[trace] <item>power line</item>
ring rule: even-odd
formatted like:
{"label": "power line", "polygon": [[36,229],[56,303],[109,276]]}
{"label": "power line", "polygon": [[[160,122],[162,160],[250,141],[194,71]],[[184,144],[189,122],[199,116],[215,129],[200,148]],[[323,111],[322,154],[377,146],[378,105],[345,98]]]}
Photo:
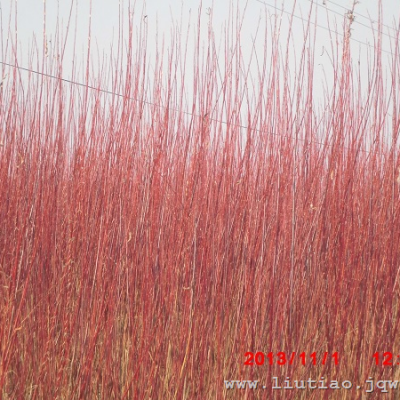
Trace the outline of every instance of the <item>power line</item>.
{"label": "power line", "polygon": [[[85,84],[60,77],[53,75],[37,71],[27,68],[16,65],[11,64],[1,61],[0,60],[0,64],[1,64],[14,68],[39,75],[58,80],[86,88],[98,91],[104,93],[114,95],[118,97],[121,97],[133,100],[135,100],[124,95],[107,90],[92,86],[88,84]],[[143,101],[145,104],[154,105],[153,103],[145,101]]]}
{"label": "power line", "polygon": [[[139,100],[128,96],[105,89],[78,82],[63,78],[53,75],[42,72],[37,71],[27,68],[15,65],[0,61],[0,64],[35,74],[53,79],[59,80],[63,82],[75,85],[107,94],[115,95],[115,96],[134,101],[139,102]],[[155,107],[167,109],[181,113],[192,117],[205,118],[205,116],[184,111],[178,109],[173,107],[165,106],[144,100],[141,100],[143,104],[151,105]],[[253,128],[243,125],[231,123],[224,121],[212,118],[208,118],[208,120],[220,123],[226,125],[230,125],[234,127],[249,130],[256,132],[266,132],[261,129]],[[288,135],[283,135],[276,133],[270,131],[269,133],[274,136],[286,138],[291,137]],[[327,143],[310,140],[309,143],[318,145],[323,146],[327,145]],[[369,154],[372,152],[361,148],[360,151]],[[297,140],[302,142],[306,142],[305,139],[298,138]],[[348,149],[348,146],[343,148]]]}
{"label": "power line", "polygon": [[[313,22],[305,19],[293,13],[287,11],[271,4],[270,4],[263,0],[254,0],[262,4],[267,7],[269,7],[281,12],[281,13],[285,13],[292,17],[296,18],[304,22],[309,23],[319,28],[327,31],[331,33],[333,32],[334,33],[344,38],[344,34],[334,30],[332,30],[328,28]],[[368,47],[373,48],[373,46],[369,44],[356,39],[352,37],[349,39],[360,44]],[[391,52],[382,49],[381,51],[386,54],[393,55]]]}
{"label": "power line", "polygon": [[[360,17],[365,19],[366,20],[370,22],[374,23],[377,22],[370,19],[370,18],[365,16],[360,13],[357,13],[353,12],[354,16]],[[328,1],[334,5],[341,8],[346,9],[348,9],[347,8],[330,0],[326,0]],[[391,30],[396,33],[397,33],[396,29],[393,28],[388,25],[384,24],[381,25]]]}
{"label": "power line", "polygon": [[[352,23],[362,26],[368,29],[371,29],[376,34],[376,30],[372,27],[356,20],[357,19],[353,19]],[[324,4],[323,7],[328,11],[342,17],[344,16],[342,13],[329,8]],[[347,10],[348,13],[351,12],[351,16],[354,17],[358,17],[360,16],[365,18],[368,19],[360,14],[350,11],[343,6],[338,6],[340,7]],[[380,31],[381,34],[393,40],[396,40],[396,38],[386,33],[384,33]],[[313,0],[309,0],[309,2],[314,3],[314,1]],[[336,3],[332,2],[331,1],[332,4],[337,5]]]}

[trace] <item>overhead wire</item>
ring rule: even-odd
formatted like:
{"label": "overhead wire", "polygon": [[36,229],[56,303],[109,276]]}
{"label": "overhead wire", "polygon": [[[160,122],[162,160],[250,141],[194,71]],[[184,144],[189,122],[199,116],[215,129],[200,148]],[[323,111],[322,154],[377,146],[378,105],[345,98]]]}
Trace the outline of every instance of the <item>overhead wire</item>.
{"label": "overhead wire", "polygon": [[[263,0],[254,0],[262,4],[267,7],[269,7],[281,12],[282,13],[288,14],[290,16],[300,20],[304,22],[306,22],[319,28],[327,31],[331,33],[334,33],[342,37],[346,36],[345,35],[339,32],[314,22],[306,20],[306,19],[286,10],[283,9],[269,3]],[[354,38],[355,37],[350,37],[350,41],[356,42],[362,45],[366,46],[370,48],[374,48],[373,47],[372,45],[359,40]],[[382,49],[381,51],[387,54],[392,55],[392,53],[386,50]]]}
{"label": "overhead wire", "polygon": [[[360,13],[353,12],[354,16],[363,18],[364,19],[370,22],[375,23],[378,21],[374,21],[370,18]],[[330,0],[326,0],[326,2],[328,2],[334,5],[343,9],[348,9],[348,8],[335,2]],[[387,28],[391,30],[393,30],[393,32],[397,33],[396,29],[386,24],[382,23],[382,26]]]}
{"label": "overhead wire", "polygon": [[[357,17],[362,16],[362,15],[350,10],[343,6],[339,6],[347,10],[347,13],[351,13],[351,16],[354,17],[353,22],[351,23],[359,25],[371,30],[376,34],[376,30],[372,27],[361,22],[357,21]],[[321,5],[323,6],[319,5],[318,6],[322,7],[326,10],[342,17],[344,16],[343,13],[337,11],[330,8],[326,6],[326,4]],[[380,32],[383,36],[387,36],[391,39],[396,40],[396,38],[386,33],[382,32]],[[314,3],[314,1],[313,0],[309,0],[309,2]],[[332,2],[330,2],[335,5],[337,4]],[[367,18],[363,16],[364,18],[369,19]]]}
{"label": "overhead wire", "polygon": [[[0,61],[0,64],[35,74],[64,82],[100,92],[138,102],[139,100],[113,91],[101,88],[53,75],[37,71],[21,66]],[[305,19],[291,12],[285,10],[274,5],[270,4],[263,0],[255,0],[267,7],[274,9],[279,12],[287,14],[303,21],[312,24],[319,28],[336,34],[343,37],[345,36],[341,33],[330,29],[321,25]],[[186,111],[177,109],[172,107],[163,106],[143,99],[141,103],[160,108],[167,108],[172,111],[178,112],[193,117],[204,118],[204,116]],[[225,125],[229,125],[243,129],[249,129],[258,132],[262,132],[262,130],[238,124],[230,123],[225,121],[212,118],[208,118],[209,121],[217,122]],[[351,37],[350,39],[363,45],[373,47],[370,45]],[[316,141],[310,141],[311,143],[319,145],[325,145],[325,143]],[[273,135],[285,137],[289,135],[280,135],[273,132],[269,132]],[[382,49],[382,52],[392,55],[393,54]],[[342,15],[336,11],[328,9],[328,10],[340,15]],[[361,151],[369,153],[366,149]],[[364,26],[371,28],[366,25],[359,23]],[[302,142],[306,140],[298,139]],[[332,2],[331,3],[336,5],[336,3]],[[353,13],[357,16],[359,14]]]}
{"label": "overhead wire", "polygon": [[[75,85],[107,94],[114,95],[129,100],[139,102],[139,100],[128,96],[105,89],[82,83],[59,77],[16,65],[15,65],[0,61],[0,64],[35,74],[53,79],[59,80],[63,82]],[[204,119],[205,116],[178,109],[173,107],[160,105],[146,100],[140,101],[145,104],[160,108],[163,108],[190,116]],[[207,120],[234,127],[257,132],[265,132],[265,130],[239,124],[231,123],[221,120],[209,117],[207,117]],[[313,140],[308,140],[308,143],[326,147],[327,142],[321,142]],[[269,134],[283,138],[289,138],[291,135],[283,135],[270,131]],[[361,148],[360,151],[365,153],[370,154],[370,151]],[[306,142],[306,140],[301,138],[295,139],[301,142]],[[1,90],[2,85],[1,83],[0,88]],[[346,146],[345,149],[349,149]]]}

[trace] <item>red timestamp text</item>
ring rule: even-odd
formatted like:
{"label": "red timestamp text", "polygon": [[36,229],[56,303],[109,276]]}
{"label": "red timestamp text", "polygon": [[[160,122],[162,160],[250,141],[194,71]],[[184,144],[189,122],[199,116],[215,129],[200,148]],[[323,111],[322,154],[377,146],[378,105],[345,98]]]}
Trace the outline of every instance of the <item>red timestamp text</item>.
{"label": "red timestamp text", "polygon": [[399,366],[400,364],[400,354],[398,354],[390,352],[375,352],[373,356],[376,365],[379,366]]}
{"label": "red timestamp text", "polygon": [[329,362],[333,362],[335,366],[339,364],[339,356],[338,352],[331,353],[325,352],[319,358],[316,352],[310,354],[293,352],[289,353],[283,352],[279,352],[275,353],[271,352],[267,353],[261,352],[246,352],[244,365],[251,366],[255,365],[260,366],[265,364],[270,365],[293,365],[295,362],[304,365],[325,365]]}

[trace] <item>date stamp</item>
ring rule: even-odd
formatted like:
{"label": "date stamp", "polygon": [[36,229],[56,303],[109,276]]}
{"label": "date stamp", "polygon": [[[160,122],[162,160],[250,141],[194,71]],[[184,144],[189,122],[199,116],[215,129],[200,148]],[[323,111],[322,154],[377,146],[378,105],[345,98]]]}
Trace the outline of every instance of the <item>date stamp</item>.
{"label": "date stamp", "polygon": [[334,363],[334,365],[339,365],[339,356],[338,352],[330,353],[326,352],[319,354],[315,352],[308,354],[304,352],[290,352],[292,353],[280,352],[275,353],[273,352],[266,353],[259,351],[257,352],[245,352],[245,358],[244,365],[251,366],[261,366],[265,364],[270,365],[277,365],[281,366],[288,365],[294,365],[295,363],[299,363],[304,366],[311,365],[325,365],[328,363]]}

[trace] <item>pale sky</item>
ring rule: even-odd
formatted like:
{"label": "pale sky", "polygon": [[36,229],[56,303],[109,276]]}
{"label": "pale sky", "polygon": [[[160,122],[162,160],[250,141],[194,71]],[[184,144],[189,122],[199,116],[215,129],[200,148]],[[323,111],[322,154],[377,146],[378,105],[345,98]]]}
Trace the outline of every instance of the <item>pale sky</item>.
{"label": "pale sky", "polygon": [[[18,28],[18,64],[28,68],[29,52],[36,40],[39,53],[43,54],[44,20],[47,41],[51,50],[58,23],[58,29],[66,36],[66,28],[71,9],[71,22],[64,60],[64,78],[70,79],[70,68],[73,59],[83,71],[86,56],[90,16],[92,25],[92,54],[109,56],[111,46],[117,42],[120,14],[125,17],[125,29],[128,13],[128,1],[92,0],[92,11],[90,15],[89,0],[8,0],[0,1],[1,9],[2,39],[2,61],[7,61],[5,50],[8,34],[15,38],[15,23]],[[191,35],[195,32],[199,17],[202,25],[202,38],[206,47],[208,26],[212,26],[215,33],[217,46],[225,36],[224,32],[231,7],[229,0],[212,1],[208,0],[189,0],[183,1],[163,0],[131,1],[131,8],[134,12],[134,36],[141,21],[145,15],[145,25],[148,31],[148,48],[150,64],[155,58],[155,44],[157,40],[160,45],[164,37],[166,50],[171,42],[169,35],[173,26],[181,25],[185,33],[189,22]],[[274,17],[282,15],[281,43],[284,48],[286,41],[286,31],[293,6],[294,0],[282,2],[270,0],[240,0],[234,3],[234,8],[238,7],[243,18],[243,25],[241,31],[241,47],[244,57],[250,56],[253,45],[256,52],[263,52],[265,27]],[[352,1],[338,0],[332,1],[315,0],[311,19],[314,23],[317,16],[316,55],[316,66],[315,79],[330,82],[330,68],[332,55],[330,51],[331,40],[327,28],[342,34],[344,16],[352,6]],[[352,40],[353,58],[362,60],[360,66],[367,63],[368,45],[373,45],[378,30],[378,0],[362,0],[355,6],[354,19],[352,27]],[[389,35],[395,36],[395,32],[389,28],[399,22],[400,6],[399,0],[383,0],[383,48],[385,57],[389,57],[391,49]],[[312,0],[297,0],[294,13],[293,28],[295,34],[292,49],[297,52],[303,45],[303,28],[305,23],[301,18],[307,19]],[[73,56],[73,45],[76,36],[76,52]],[[3,77],[7,72],[7,67],[3,67]],[[194,44],[194,36],[188,42]],[[47,13],[44,19],[44,7]],[[15,19],[15,8],[18,14]],[[188,56],[189,62],[193,58]],[[188,79],[192,78],[188,72]],[[129,38],[125,35],[125,41]]]}

